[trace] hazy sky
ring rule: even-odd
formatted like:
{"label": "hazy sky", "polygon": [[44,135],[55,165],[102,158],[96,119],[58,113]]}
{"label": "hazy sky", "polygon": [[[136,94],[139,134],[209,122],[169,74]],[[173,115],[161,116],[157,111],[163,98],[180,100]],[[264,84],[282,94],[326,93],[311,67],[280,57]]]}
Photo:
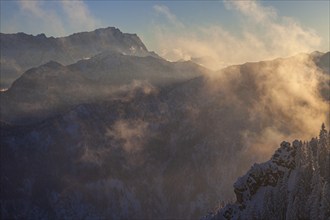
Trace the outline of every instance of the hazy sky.
{"label": "hazy sky", "polygon": [[[1,33],[8,33],[23,32],[33,34],[44,33],[48,36],[64,36],[76,32],[93,30],[96,28],[112,26],[117,27],[124,32],[137,33],[142,39],[148,48],[155,51],[169,59],[188,58],[192,56],[204,56],[208,55],[216,59],[224,59],[219,55],[221,50],[234,50],[245,51],[258,49],[263,50],[260,54],[267,57],[272,57],[268,51],[275,51],[272,56],[289,55],[294,51],[299,52],[306,52],[310,50],[329,51],[329,1],[229,1],[23,1],[1,1]],[[240,58],[223,61],[229,63],[251,58],[251,54],[246,54]],[[218,43],[222,45],[214,49],[212,44]],[[195,44],[198,50],[192,51]],[[211,49],[214,54],[209,55]],[[252,43],[255,47],[249,47]],[[230,45],[229,49],[226,45]]]}

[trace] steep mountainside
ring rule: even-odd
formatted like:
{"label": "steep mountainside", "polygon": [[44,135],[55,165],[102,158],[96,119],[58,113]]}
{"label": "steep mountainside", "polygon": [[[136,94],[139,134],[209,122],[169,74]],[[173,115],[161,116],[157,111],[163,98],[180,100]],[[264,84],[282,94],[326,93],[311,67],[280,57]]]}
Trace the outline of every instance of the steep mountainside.
{"label": "steep mountainside", "polygon": [[323,125],[318,139],[314,138],[309,142],[294,141],[292,146],[287,142],[282,142],[280,147],[275,153],[269,161],[259,164],[254,164],[248,172],[237,180],[234,185],[234,189],[236,196],[236,202],[225,206],[214,214],[210,214],[202,219],[204,220],[241,219],[284,219],[288,220],[301,219],[315,219],[326,220],[330,218],[330,133],[328,133]]}
{"label": "steep mountainside", "polygon": [[1,56],[0,60],[1,66],[1,88],[9,88],[12,82],[19,77],[22,73],[31,68],[39,66],[52,60],[60,63],[66,65],[74,63],[81,59],[88,58],[105,51],[113,51],[128,55],[141,56],[149,56],[160,57],[153,52],[149,52],[138,36],[135,34],[122,33],[118,28],[108,27],[89,32],[78,33],[65,37],[53,38],[55,37],[46,37],[43,33],[36,36],[23,33],[11,34],[6,34],[0,33]]}
{"label": "steep mountainside", "polygon": [[[219,201],[233,199],[234,193],[230,191],[232,182],[245,171],[252,162],[269,156],[269,152],[274,150],[269,138],[276,139],[281,136],[305,135],[310,125],[308,120],[313,116],[313,121],[327,120],[328,104],[318,93],[318,82],[328,77],[306,56],[227,67],[215,76],[205,76],[192,79],[185,82],[166,85],[159,87],[142,83],[123,89],[122,94],[103,99],[77,104],[37,123],[21,126],[1,122],[1,205],[3,218],[65,218],[80,219],[84,218],[127,219],[139,218],[144,219],[197,219],[204,214]],[[79,79],[108,82],[101,67],[96,73],[101,73],[98,77],[91,77],[93,61],[97,64],[105,56],[101,55],[86,61],[81,61],[74,65],[65,67],[53,62],[37,69],[31,70],[31,74],[45,73],[44,68],[57,69],[58,76],[64,68],[75,81]],[[157,71],[164,71],[163,61],[152,58],[124,57],[126,64],[135,68],[143,62],[157,62]],[[300,87],[296,85],[294,76],[306,83],[309,87]],[[181,64],[171,63],[171,68],[187,69],[190,65],[182,67]],[[49,86],[50,80],[44,80],[45,84],[39,83],[37,88],[41,90],[40,85]],[[68,100],[78,93],[73,91],[70,95],[62,96]],[[7,90],[15,97],[15,82],[11,90]],[[104,59],[115,62],[117,58],[109,58],[106,54]],[[30,103],[30,107],[35,107],[39,102]],[[139,59],[138,64],[131,64],[135,59]],[[270,177],[275,172],[270,166]],[[246,195],[243,191],[242,202]],[[65,87],[71,88],[69,83]],[[124,63],[119,69],[124,68]],[[280,175],[274,174],[274,178]]]}
{"label": "steep mountainside", "polygon": [[19,79],[15,81],[10,89],[4,92],[0,93],[1,103],[1,120],[5,122],[17,124],[30,124],[42,120],[60,113],[78,104],[93,102],[110,98],[119,94],[130,90],[137,86],[143,86],[147,90],[157,87],[181,82],[209,73],[207,69],[191,62],[172,63],[164,60],[149,56],[141,57],[125,55],[115,52],[104,52],[93,57],[87,60],[81,60],[74,64],[68,66],[64,66],[56,62],[52,61],[39,67],[30,69],[22,75]]}
{"label": "steep mountainside", "polygon": [[[222,138],[234,135],[234,129],[224,129],[213,131],[212,126],[220,120],[227,124],[226,119],[221,119],[221,114],[216,118],[207,115],[207,107],[202,109],[203,113],[195,119],[194,98],[181,102],[190,97],[189,93],[197,89],[203,81],[199,79],[191,82],[190,88],[167,88],[162,91],[145,94],[143,89],[134,90],[134,97],[125,97],[109,102],[79,105],[66,113],[36,125],[24,126],[13,126],[3,125],[2,130],[1,144],[3,188],[2,203],[10,213],[3,213],[4,217],[13,216],[28,216],[33,218],[37,215],[60,218],[69,215],[73,218],[90,215],[95,217],[119,219],[136,217],[145,219],[164,218],[198,218],[217,198],[213,190],[220,190],[219,194],[225,192],[226,179],[212,178],[218,169],[215,165],[219,155],[223,155],[225,160],[236,160],[229,157],[239,144]],[[31,182],[30,189],[21,189],[26,182]],[[238,171],[234,171],[228,179],[234,179]],[[229,147],[223,149],[218,146],[224,144]],[[215,189],[214,186],[223,186],[223,189]],[[224,114],[230,114],[228,110],[223,110]]]}

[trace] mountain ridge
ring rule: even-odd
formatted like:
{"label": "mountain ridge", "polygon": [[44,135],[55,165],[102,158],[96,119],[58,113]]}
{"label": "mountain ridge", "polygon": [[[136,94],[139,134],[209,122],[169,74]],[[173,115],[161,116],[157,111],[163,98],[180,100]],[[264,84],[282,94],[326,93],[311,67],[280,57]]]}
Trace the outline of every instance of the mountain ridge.
{"label": "mountain ridge", "polygon": [[104,51],[114,51],[129,55],[140,56],[152,56],[160,58],[155,52],[149,52],[139,37],[135,34],[129,34],[123,33],[117,28],[109,27],[107,28],[101,28],[93,31],[76,33],[65,37],[60,37],[56,38],[52,37],[47,37],[43,34],[36,35],[36,36],[23,33],[9,34],[0,33],[1,51],[1,88],[8,88],[11,83],[21,74],[30,68],[39,66],[51,60],[53,60],[65,65],[74,63],[81,59],[88,58]]}
{"label": "mountain ridge", "polygon": [[[149,88],[154,86],[158,87],[180,82],[200,76],[208,73],[208,70],[192,62],[177,63],[168,61],[151,56],[142,57],[126,55],[116,52],[104,52],[94,56],[89,59],[81,60],[71,65],[65,66],[55,61],[50,61],[43,65],[28,70],[15,80],[10,88],[4,92],[0,93],[3,105],[1,107],[1,120],[11,123],[16,122],[25,124],[25,117],[33,121],[34,115],[33,111],[38,111],[37,117],[46,118],[55,111],[56,112],[74,105],[95,100],[104,99],[124,90],[128,93],[129,88],[135,86]],[[37,103],[41,105],[33,105]]]}

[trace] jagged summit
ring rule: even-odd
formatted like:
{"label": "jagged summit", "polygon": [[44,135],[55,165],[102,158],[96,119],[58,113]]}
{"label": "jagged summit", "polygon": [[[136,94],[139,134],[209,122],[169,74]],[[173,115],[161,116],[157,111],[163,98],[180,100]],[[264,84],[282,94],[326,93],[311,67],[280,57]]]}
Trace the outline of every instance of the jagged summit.
{"label": "jagged summit", "polygon": [[128,54],[132,55],[143,56],[149,55],[149,52],[146,47],[141,40],[136,34],[130,34],[121,32],[118,28],[112,27],[106,28],[100,28],[93,31],[87,32],[81,32],[70,35],[70,36],[58,38],[58,39],[66,41],[70,41],[70,43],[74,45],[78,44],[79,46],[83,42],[88,45],[94,45],[90,48],[95,49],[102,51],[110,50],[111,51],[117,51]]}
{"label": "jagged summit", "polygon": [[44,34],[39,34],[35,36],[23,33],[9,34],[0,33],[1,51],[1,88],[8,88],[12,82],[16,79],[25,71],[33,67],[37,67],[50,61],[51,59],[64,65],[72,64],[79,60],[89,58],[103,52],[107,51],[118,52],[126,55],[141,56],[141,57],[150,56],[161,58],[155,53],[149,51],[139,37],[135,34],[129,34],[121,32],[118,28],[112,27],[102,28],[93,31],[76,33],[65,37],[48,37]]}

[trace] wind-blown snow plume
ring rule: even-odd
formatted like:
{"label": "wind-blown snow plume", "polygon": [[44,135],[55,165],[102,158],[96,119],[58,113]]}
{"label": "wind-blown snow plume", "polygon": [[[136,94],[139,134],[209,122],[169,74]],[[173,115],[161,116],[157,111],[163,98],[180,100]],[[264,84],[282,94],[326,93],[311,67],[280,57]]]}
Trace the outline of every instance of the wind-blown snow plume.
{"label": "wind-blown snow plume", "polygon": [[[206,61],[201,63],[213,69],[218,69],[231,64],[236,64],[248,61],[256,61],[288,56],[301,52],[310,52],[316,50],[321,43],[321,39],[313,30],[303,27],[297,22],[291,18],[287,17],[280,17],[272,7],[265,7],[255,1],[225,1],[225,5],[227,9],[237,13],[240,18],[240,26],[236,29],[241,30],[238,34],[228,31],[222,27],[214,25],[204,26],[197,29],[191,30],[182,26],[180,28],[170,26],[158,25],[155,29],[155,35],[158,40],[159,50],[164,57],[170,60],[188,59],[194,57],[212,57]],[[168,31],[174,28],[178,29],[175,31]]]}
{"label": "wind-blown snow plume", "polygon": [[[320,94],[320,83],[329,81],[329,75],[323,74],[315,65],[311,56],[301,54],[292,58],[275,60],[268,62],[261,62],[257,64],[247,64],[243,66],[233,66],[223,71],[217,71],[211,78],[210,82],[207,86],[210,91],[210,95],[215,95],[214,90],[220,90],[224,94],[221,98],[222,105],[236,108],[244,114],[248,116],[247,120],[250,124],[249,129],[244,130],[241,135],[246,145],[246,152],[255,153],[263,159],[271,154],[279,141],[293,138],[306,139],[317,132],[322,121],[329,124],[329,104]],[[238,15],[240,19],[239,33],[233,33],[220,26],[211,25],[192,30],[184,26],[180,27],[160,25],[154,28],[159,43],[159,47],[162,55],[171,60],[202,58],[198,60],[201,64],[213,69],[218,69],[227,65],[285,57],[296,55],[301,52],[310,52],[316,50],[320,45],[322,39],[312,30],[304,27],[291,18],[279,16],[274,7],[267,7],[256,1],[224,1],[225,7]],[[168,31],[173,28],[178,31]],[[167,8],[168,13],[174,14]]]}
{"label": "wind-blown snow plume", "polygon": [[43,8],[43,2],[39,1],[26,1],[22,0],[20,1],[19,2],[19,6],[21,10],[21,12],[18,16],[28,17],[30,18],[25,20],[25,21],[30,23],[25,24],[29,26],[32,24],[38,24],[39,28],[44,32],[51,29],[55,30],[58,34],[63,34],[65,33],[65,29],[63,23],[60,16],[55,11],[51,9],[47,9]]}
{"label": "wind-blown snow plume", "polygon": [[156,5],[153,7],[155,11],[159,14],[161,14],[165,16],[168,21],[177,27],[184,27],[183,23],[182,23],[177,19],[176,15],[172,13],[168,7],[164,5]]}
{"label": "wind-blown snow plume", "polygon": [[97,28],[100,24],[101,22],[96,19],[90,12],[88,8],[84,2],[80,1],[66,1],[62,0],[61,3],[63,10],[68,18],[71,27],[74,27],[79,30],[91,30]]}
{"label": "wind-blown snow plume", "polygon": [[[92,15],[89,10],[86,4],[82,1],[63,1],[47,2],[47,3],[40,1],[28,1],[22,0],[18,2],[18,4],[21,10],[17,17],[22,18],[29,18],[27,19],[22,19],[26,22],[25,26],[37,32],[49,33],[54,36],[62,36],[73,32],[78,32],[82,30],[91,30],[95,29],[100,26],[101,26],[101,22]],[[11,26],[13,26],[13,31],[18,31],[14,28],[22,28],[20,23],[18,23],[18,19],[12,21]],[[61,10],[57,11],[55,10],[58,6]]]}
{"label": "wind-blown snow plume", "polygon": [[212,76],[209,84],[210,90],[219,89],[227,99],[222,99],[223,105],[235,106],[243,113],[248,115],[247,121],[250,125],[248,129],[244,130],[241,134],[246,147],[245,151],[249,154],[253,153],[263,159],[267,158],[274,149],[279,141],[283,139],[291,140],[295,137],[302,139],[306,139],[319,131],[319,125],[324,121],[329,127],[329,104],[320,93],[320,83],[325,82],[330,80],[329,75],[322,73],[313,61],[311,56],[305,54],[301,54],[290,58],[276,60],[256,63],[249,63],[242,66],[233,66],[218,72],[217,76]]}

